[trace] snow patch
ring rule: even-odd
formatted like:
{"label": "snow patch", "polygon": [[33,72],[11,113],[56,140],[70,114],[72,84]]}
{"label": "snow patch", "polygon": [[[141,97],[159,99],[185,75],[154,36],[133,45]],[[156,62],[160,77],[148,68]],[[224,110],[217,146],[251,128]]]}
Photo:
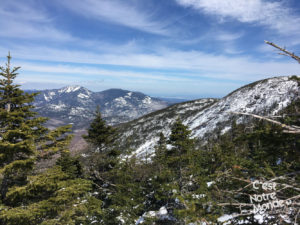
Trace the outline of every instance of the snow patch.
{"label": "snow patch", "polygon": [[168,213],[168,212],[165,206],[164,206],[160,208],[157,214],[159,215],[157,216],[161,216],[169,214]]}
{"label": "snow patch", "polygon": [[152,154],[153,152],[152,150],[150,151],[144,150],[147,149],[154,149],[154,147],[156,143],[158,140],[157,136],[156,138],[154,138],[146,142],[142,145],[135,151],[129,156],[133,156],[134,155],[140,158],[144,158],[142,157],[149,154],[148,153]]}
{"label": "snow patch", "polygon": [[114,99],[113,102],[116,103],[117,106],[120,107],[121,107],[127,104],[127,101],[122,97],[121,97]]}
{"label": "snow patch", "polygon": [[212,181],[211,182],[207,182],[207,187],[209,187],[216,182]]}
{"label": "snow patch", "polygon": [[61,111],[64,110],[67,106],[64,104],[58,104],[56,105],[52,104],[48,106],[50,107],[48,108],[53,109],[57,111]]}
{"label": "snow patch", "polygon": [[132,96],[132,92],[128,92],[126,96],[123,98],[131,98]]}
{"label": "snow patch", "polygon": [[63,88],[58,91],[61,93],[67,93],[74,92],[80,89],[82,87],[80,86],[77,85],[73,86],[68,86]]}
{"label": "snow patch", "polygon": [[71,110],[69,114],[70,115],[76,116],[77,115],[81,115],[87,110],[85,108],[81,107],[74,107],[76,108],[71,108]]}
{"label": "snow patch", "polygon": [[152,101],[151,97],[147,96],[142,100],[142,103],[147,104],[151,104],[152,102]]}
{"label": "snow patch", "polygon": [[47,97],[45,93],[44,95],[44,99],[47,101],[48,101],[52,98],[51,97]]}
{"label": "snow patch", "polygon": [[80,98],[85,99],[89,98],[89,96],[82,93],[80,93],[80,95],[79,93],[77,97]]}
{"label": "snow patch", "polygon": [[52,98],[55,94],[56,93],[52,91],[48,93],[46,93],[48,94],[44,93],[44,98],[47,102],[48,101],[52,100]]}
{"label": "snow patch", "polygon": [[[228,215],[226,214],[218,218],[218,222],[220,222],[225,225],[226,224],[230,224],[231,222],[230,221],[233,217],[234,219],[234,215]],[[224,223],[225,222],[227,223]]]}

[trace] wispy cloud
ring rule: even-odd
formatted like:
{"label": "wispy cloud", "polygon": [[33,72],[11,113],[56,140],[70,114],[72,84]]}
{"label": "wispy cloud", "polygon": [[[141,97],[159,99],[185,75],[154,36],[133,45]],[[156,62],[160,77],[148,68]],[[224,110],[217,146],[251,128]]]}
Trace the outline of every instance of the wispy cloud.
{"label": "wispy cloud", "polygon": [[59,30],[54,26],[52,24],[52,19],[42,7],[38,7],[36,2],[32,0],[25,1],[17,0],[11,1],[6,0],[1,2],[0,11],[0,37],[11,38],[15,38],[33,40],[41,39],[46,40],[65,41],[69,41],[73,39],[71,35],[63,31]]}
{"label": "wispy cloud", "polygon": [[[58,49],[43,47],[32,47],[28,48],[20,46],[11,46],[10,48],[17,59],[23,59],[51,61],[56,63],[57,68],[45,68],[39,72],[48,71],[66,73],[71,73],[73,72],[78,74],[87,72],[95,75],[104,73],[111,75],[131,74],[132,76],[141,77],[144,75],[150,79],[166,79],[162,74],[167,74],[168,70],[176,71],[171,75],[166,78],[169,79],[176,79],[176,74],[183,78],[196,79],[200,77],[204,77],[214,79],[224,79],[240,81],[252,81],[272,76],[295,74],[299,73],[299,65],[292,61],[258,61],[253,57],[238,56],[238,57],[205,53],[200,51],[186,51],[167,48],[159,48],[154,50],[155,52],[151,54],[143,53],[125,52],[121,54],[117,53],[100,53],[98,54],[86,51],[81,51]],[[121,73],[104,71],[89,68],[87,71],[82,65],[81,69],[69,67],[60,67],[57,63],[66,62],[80,65],[83,64],[108,65],[120,67],[124,67]],[[148,69],[153,74],[158,74],[152,77],[148,74],[135,72],[141,69]],[[0,51],[5,52],[5,48],[0,46]],[[33,68],[26,65],[28,71]]]}
{"label": "wispy cloud", "polygon": [[[201,79],[201,76],[187,72],[178,72],[174,71],[166,75],[165,73],[157,71],[149,71],[137,72],[125,69],[121,71],[98,68],[94,66],[68,65],[62,65],[58,64],[52,65],[45,65],[38,63],[30,63],[22,61],[15,61],[14,63],[22,66],[20,70],[21,74],[17,79],[17,83],[22,85],[23,88],[28,89],[43,89],[60,88],[67,85],[80,85],[95,91],[99,91],[113,87],[144,92],[156,96],[160,95],[173,96],[179,95],[182,97],[190,98],[201,97],[195,94],[199,88],[202,90],[202,96],[219,97],[231,91],[240,86],[240,84],[230,80],[225,80],[217,86],[222,89],[215,90],[215,81],[205,78]],[[188,85],[189,89],[185,89]]]}
{"label": "wispy cloud", "polygon": [[281,1],[255,0],[221,0],[175,0],[181,5],[187,7],[191,7],[203,13],[210,15],[214,15],[223,20],[229,19],[234,19],[244,23],[253,23],[263,25],[275,30],[282,34],[298,32],[299,33],[300,16],[295,14],[292,9],[287,6]]}
{"label": "wispy cloud", "polygon": [[119,78],[121,77],[128,78],[149,79],[161,81],[178,81],[189,80],[185,78],[174,78],[166,76],[161,73],[145,72],[137,72],[129,70],[124,69],[121,71],[115,70],[103,69],[91,66],[69,65],[63,65],[57,64],[50,66],[48,65],[20,62],[22,70],[29,72],[34,72],[39,74],[43,74],[47,77],[49,74],[55,75],[55,74],[59,75],[63,74],[65,75],[80,76],[84,80],[87,74],[89,79],[94,78],[103,78],[107,77],[112,78]]}
{"label": "wispy cloud", "polygon": [[3,0],[5,1],[1,1],[0,14],[3,17],[8,17],[6,18],[10,19],[5,21],[8,22],[12,19],[15,20],[25,21],[42,22],[49,22],[50,19],[46,16],[45,11],[41,8],[37,8],[37,5],[35,1],[31,0],[27,0],[26,2],[19,0],[9,1],[11,0]]}
{"label": "wispy cloud", "polygon": [[57,1],[72,11],[88,18],[91,18],[102,21],[106,21],[150,33],[162,35],[168,35],[170,31],[166,29],[167,23],[161,21],[157,21],[154,17],[153,12],[146,11],[138,6],[134,1],[108,0],[73,0],[72,2],[65,0]]}
{"label": "wispy cloud", "polygon": [[242,32],[233,32],[235,33],[231,32],[232,33],[228,32],[218,32],[214,34],[215,39],[219,41],[234,41],[240,38],[244,35]]}

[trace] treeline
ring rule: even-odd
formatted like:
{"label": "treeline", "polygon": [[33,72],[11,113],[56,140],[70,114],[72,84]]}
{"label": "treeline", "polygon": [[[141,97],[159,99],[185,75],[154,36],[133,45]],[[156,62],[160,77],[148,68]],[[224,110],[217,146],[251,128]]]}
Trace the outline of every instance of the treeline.
{"label": "treeline", "polygon": [[[88,130],[88,134],[84,137],[90,145],[83,156],[71,157],[68,147],[71,137],[71,126],[66,126],[51,130],[45,127],[46,118],[41,118],[32,111],[32,103],[36,94],[25,93],[14,83],[19,67],[11,68],[9,54],[6,66],[0,68],[0,98],[0,225],[19,225],[40,224],[45,225],[70,224],[103,224],[108,225],[129,224],[221,224],[230,220],[232,225],[243,221],[249,224],[285,224],[299,222],[300,141],[299,134],[284,133],[284,127],[262,120],[255,120],[249,125],[238,125],[233,121],[231,130],[215,139],[199,145],[191,136],[191,132],[178,117],[172,127],[170,136],[166,137],[161,133],[154,154],[150,154],[142,160],[132,155],[123,153],[131,150],[117,148],[117,129],[107,125],[101,116],[100,109],[96,110],[95,117]],[[276,182],[277,186],[276,190],[267,190],[266,195],[275,192],[272,196],[284,201],[289,200],[289,205],[272,209],[265,208],[259,219],[252,211],[253,207],[250,196],[264,192],[263,188],[253,190],[252,183],[257,180],[264,182]],[[284,116],[279,119],[286,125],[300,126],[299,113],[300,100],[292,104],[283,112]],[[41,163],[50,160],[55,161],[49,169],[39,169]]]}

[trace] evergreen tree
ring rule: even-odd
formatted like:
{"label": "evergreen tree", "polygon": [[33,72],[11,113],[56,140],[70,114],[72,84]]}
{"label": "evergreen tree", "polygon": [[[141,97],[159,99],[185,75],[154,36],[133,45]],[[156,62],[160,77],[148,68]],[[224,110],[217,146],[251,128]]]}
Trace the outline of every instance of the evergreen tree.
{"label": "evergreen tree", "polygon": [[166,157],[167,147],[167,139],[162,132],[159,135],[159,140],[156,146],[155,147],[155,154],[153,158],[153,161],[155,165],[158,169],[159,173],[161,174],[165,168]]}
{"label": "evergreen tree", "polygon": [[[119,224],[123,219],[133,221],[133,218],[123,213],[127,214],[131,212],[127,208],[131,200],[127,202],[125,201],[132,198],[129,198],[130,194],[124,196],[124,188],[129,188],[133,185],[130,173],[125,173],[126,169],[121,166],[119,158],[120,151],[114,147],[113,142],[115,141],[116,133],[116,129],[106,124],[102,117],[99,106],[97,107],[94,120],[93,120],[88,129],[88,134],[82,137],[89,143],[87,154],[89,155],[85,160],[89,178],[93,181],[97,188],[98,195],[97,198],[103,202],[102,208],[103,212],[103,217],[100,224]],[[126,179],[126,185],[123,183]],[[129,208],[133,211],[132,207]],[[127,183],[127,179],[130,183]]]}
{"label": "evergreen tree", "polygon": [[106,185],[106,190],[102,190],[107,194],[103,197],[103,212],[104,216],[103,221],[103,225],[128,224],[135,224],[135,222],[142,214],[145,210],[146,207],[145,202],[146,194],[145,189],[145,185],[146,181],[150,174],[151,173],[145,173],[148,169],[143,163],[139,163],[133,156],[133,158],[125,160],[121,162],[112,169],[110,170],[109,175],[110,185]]}
{"label": "evergreen tree", "polygon": [[113,142],[116,136],[116,129],[106,124],[101,115],[100,109],[98,106],[95,113],[95,117],[91,124],[88,130],[88,134],[84,136],[85,140],[89,143],[88,152],[89,156],[86,160],[88,165],[89,174],[94,181],[100,186],[101,186],[108,182],[109,184],[110,171],[114,166],[118,164],[119,159],[118,158],[120,151],[113,147]]}
{"label": "evergreen tree", "polygon": [[8,54],[7,59],[6,67],[0,67],[0,75],[3,79],[0,80],[0,172],[2,176],[0,181],[1,185],[0,192],[2,201],[4,200],[9,187],[17,184],[21,185],[25,183],[28,172],[32,170],[35,160],[37,154],[36,150],[35,141],[46,132],[46,129],[41,127],[41,123],[45,122],[45,118],[34,118],[36,114],[30,110],[34,107],[29,104],[33,99],[36,94],[26,94],[21,90],[19,89],[19,85],[14,85],[12,81],[16,78],[19,67],[11,68],[10,62],[12,57]]}
{"label": "evergreen tree", "polygon": [[167,219],[165,218],[155,218],[155,224],[181,224],[184,222],[178,212],[188,206],[185,202],[185,198],[189,189],[191,183],[192,161],[195,150],[195,146],[194,141],[191,137],[191,131],[184,125],[180,119],[177,119],[171,128],[171,133],[167,140],[162,133],[160,134],[160,138],[155,150],[155,155],[153,158],[153,166],[158,169],[155,170],[151,184],[153,189],[148,196],[148,201],[151,201],[153,205],[153,210],[157,210],[164,206],[172,216]]}
{"label": "evergreen tree", "polygon": [[171,134],[169,138],[168,143],[172,146],[166,153],[167,163],[169,168],[173,171],[174,175],[174,179],[178,180],[180,188],[180,192],[184,188],[188,174],[190,173],[188,166],[191,162],[192,157],[192,153],[195,149],[194,139],[191,138],[191,132],[188,127],[184,125],[180,119],[177,119],[173,125],[171,129]]}
{"label": "evergreen tree", "polygon": [[90,126],[88,130],[88,134],[84,136],[85,140],[89,143],[91,144],[99,150],[97,151],[103,151],[105,147],[106,147],[111,144],[114,140],[116,132],[116,130],[112,127],[108,125],[106,125],[106,123],[103,119],[100,111],[100,107],[98,106],[95,112],[95,117]]}
{"label": "evergreen tree", "polygon": [[78,159],[71,158],[69,154],[64,154],[57,162],[55,166],[40,174],[29,177],[29,182],[24,186],[11,189],[7,194],[7,198],[13,207],[5,208],[5,212],[0,214],[0,219],[3,225],[19,225],[38,224],[45,225],[66,224],[75,225],[79,224],[88,225],[94,223],[99,224],[103,216],[101,209],[102,202],[94,197],[93,190],[94,190],[93,183],[87,179],[83,179],[81,167]]}
{"label": "evergreen tree", "polygon": [[0,172],[2,176],[0,180],[1,199],[5,202],[5,197],[8,189],[14,185],[21,185],[25,184],[27,175],[33,168],[37,158],[46,156],[52,153],[65,149],[66,145],[71,137],[63,134],[71,130],[69,126],[63,127],[50,131],[42,124],[46,122],[47,118],[37,117],[36,113],[32,111],[33,107],[32,102],[38,93],[28,94],[21,90],[18,85],[12,83],[18,74],[17,71],[19,67],[11,68],[10,62],[12,57],[8,54],[7,59],[6,67],[0,67],[0,75],[3,79],[0,79]]}
{"label": "evergreen tree", "polygon": [[[47,190],[47,188],[57,184],[50,184],[43,180],[43,175],[47,181],[47,174],[32,176],[34,167],[38,160],[49,157],[56,153],[69,151],[67,147],[72,137],[66,133],[70,131],[70,126],[61,127],[50,131],[50,130],[43,126],[47,119],[40,117],[34,112],[32,103],[35,96],[39,93],[28,94],[21,90],[18,85],[13,83],[18,74],[19,67],[11,68],[10,62],[11,58],[10,53],[7,58],[7,62],[5,67],[0,67],[0,75],[3,79],[0,79],[0,195],[1,199],[0,206],[0,224],[38,224],[35,219],[39,217],[38,221],[42,222],[47,217],[51,218],[51,205],[44,204],[46,200],[50,196]],[[53,169],[50,176],[61,176],[54,171],[58,169]],[[57,207],[63,208],[63,203],[55,202]],[[36,218],[33,220],[27,220],[28,217]],[[33,190],[29,189],[33,186]],[[22,213],[26,211],[26,215]]]}
{"label": "evergreen tree", "polygon": [[[230,220],[232,224],[238,224],[242,220],[252,224],[259,224],[252,213],[243,215],[240,210],[252,210],[253,206],[246,205],[250,203],[249,195],[257,194],[261,194],[263,190],[253,190],[251,183],[254,179],[266,182],[272,180],[276,181],[277,185],[275,192],[278,199],[282,200],[295,197],[299,195],[299,165],[299,138],[295,137],[295,134],[287,134],[282,132],[282,127],[262,121],[253,121],[253,126],[252,130],[245,131],[245,125],[240,125],[233,128],[235,130],[220,137],[213,147],[209,149],[204,153],[202,166],[207,167],[206,174],[213,183],[207,192],[212,197],[203,205],[210,205],[210,214],[216,216],[224,214],[232,214],[239,215],[238,217]],[[264,224],[273,224],[279,221],[279,214],[268,209],[264,216]],[[294,207],[288,207],[289,213],[283,212],[286,218],[290,217],[292,221],[296,216],[298,210]],[[235,138],[232,138],[231,133],[234,133]],[[268,213],[272,214],[271,218]],[[261,204],[265,203],[264,200]]]}

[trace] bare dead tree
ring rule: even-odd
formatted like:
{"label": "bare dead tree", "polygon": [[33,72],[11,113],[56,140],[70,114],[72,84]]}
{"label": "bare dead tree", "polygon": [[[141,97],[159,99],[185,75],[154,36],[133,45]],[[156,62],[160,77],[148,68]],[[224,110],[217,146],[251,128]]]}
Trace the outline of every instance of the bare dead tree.
{"label": "bare dead tree", "polygon": [[299,126],[291,125],[287,125],[277,121],[264,116],[260,116],[255,114],[239,112],[230,112],[233,114],[244,115],[249,116],[260,119],[265,120],[274,124],[278,125],[283,128],[283,132],[285,133],[300,134],[300,128]]}
{"label": "bare dead tree", "polygon": [[298,62],[299,64],[300,62],[300,57],[296,55],[295,54],[288,51],[284,48],[280,47],[277,45],[271,42],[267,41],[265,41],[265,43],[276,48],[276,49],[280,50],[280,53],[278,54],[288,56],[292,58]]}

